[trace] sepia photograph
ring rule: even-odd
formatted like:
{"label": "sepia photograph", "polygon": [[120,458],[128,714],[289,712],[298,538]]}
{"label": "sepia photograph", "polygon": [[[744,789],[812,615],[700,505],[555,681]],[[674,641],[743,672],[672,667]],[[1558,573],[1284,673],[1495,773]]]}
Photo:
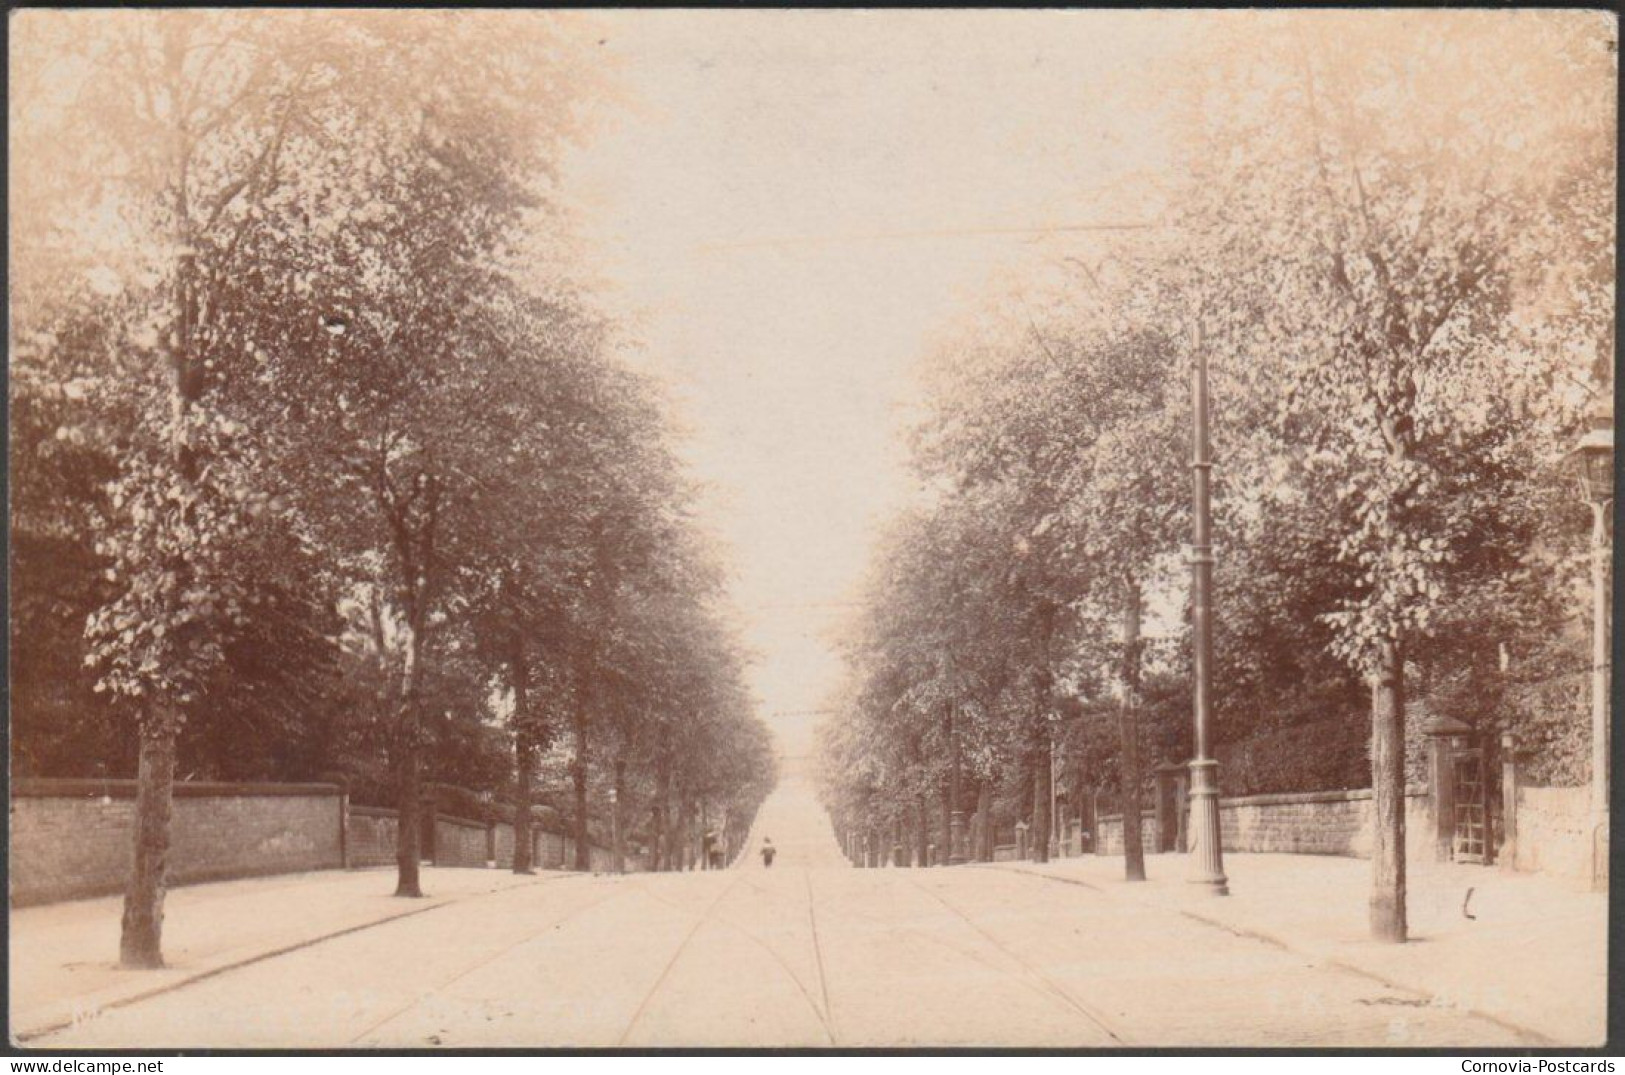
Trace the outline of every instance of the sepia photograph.
{"label": "sepia photograph", "polygon": [[1619,19],[1584,9],[380,9],[21,7],[8,12],[8,1051],[14,1054],[870,1051],[1608,1052]]}

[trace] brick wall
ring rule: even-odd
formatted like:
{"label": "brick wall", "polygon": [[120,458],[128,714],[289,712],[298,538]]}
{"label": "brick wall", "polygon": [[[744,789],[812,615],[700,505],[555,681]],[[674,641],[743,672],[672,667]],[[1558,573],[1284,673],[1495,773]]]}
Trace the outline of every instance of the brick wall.
{"label": "brick wall", "polygon": [[1516,832],[1514,866],[1518,871],[1542,871],[1572,878],[1590,879],[1592,867],[1593,822],[1589,815],[1589,788],[1519,787],[1517,794]]}
{"label": "brick wall", "polygon": [[[262,874],[340,867],[343,796],[335,785],[285,785],[185,783],[175,785],[169,875],[174,884]],[[9,870],[12,903],[24,904],[113,893],[123,889],[132,859],[135,781],[20,779],[11,788]]]}

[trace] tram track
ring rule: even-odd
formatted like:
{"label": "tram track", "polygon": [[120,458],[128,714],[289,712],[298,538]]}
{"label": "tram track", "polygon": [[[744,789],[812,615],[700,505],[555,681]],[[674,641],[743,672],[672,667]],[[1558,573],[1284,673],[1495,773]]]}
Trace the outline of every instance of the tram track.
{"label": "tram track", "polygon": [[[815,935],[813,939],[815,962],[818,973],[817,985],[823,1000],[822,1007],[809,988],[782,953],[755,932],[743,926],[734,918],[717,914],[716,909],[725,897],[742,884],[773,898],[779,896],[745,880],[748,875],[740,873],[705,913],[712,915],[716,922],[727,927],[748,940],[771,958],[794,984],[813,1012],[831,1046],[839,1044],[833,1026],[833,1016],[828,1007],[828,994],[823,975],[822,960]],[[687,911],[682,905],[654,894],[646,886],[638,885],[647,897],[672,908]]]}
{"label": "tram track", "polygon": [[626,894],[626,890],[615,888],[601,898],[571,909],[536,931],[492,954],[483,957],[415,997],[407,1003],[393,1010],[383,1018],[376,1021],[350,1039],[350,1044],[355,1045],[397,1019],[441,994],[450,987],[519,950],[539,941],[575,917],[608,903],[618,896]]}
{"label": "tram track", "polygon": [[1023,969],[1030,978],[1041,984],[1045,993],[1082,1017],[1100,1031],[1108,1036],[1116,1046],[1125,1046],[1131,1044],[1125,1035],[1102,1015],[1080,1001],[1061,985],[1026,958],[998,938],[954,904],[919,880],[904,875],[904,880],[929,896],[965,924],[986,942]]}
{"label": "tram track", "polygon": [[670,976],[671,972],[703,926],[709,919],[718,905],[746,876],[741,871],[734,880],[730,881],[696,918],[664,966],[661,972],[635,1009],[631,1018],[617,1040],[616,1047],[625,1047],[626,1043],[647,1011],[650,1004]]}
{"label": "tram track", "polygon": [[828,978],[825,968],[818,928],[811,878],[811,869],[802,869],[806,888],[810,934],[818,976],[820,992],[826,1017],[826,1029],[829,1034],[832,1045],[836,1044],[835,1021],[828,989]]}

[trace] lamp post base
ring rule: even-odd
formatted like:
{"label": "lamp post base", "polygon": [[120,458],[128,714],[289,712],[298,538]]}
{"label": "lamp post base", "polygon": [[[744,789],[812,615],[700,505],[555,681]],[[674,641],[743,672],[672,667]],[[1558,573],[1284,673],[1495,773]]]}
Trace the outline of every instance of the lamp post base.
{"label": "lamp post base", "polygon": [[1192,884],[1204,886],[1214,895],[1228,895],[1228,881],[1223,868],[1218,807],[1217,762],[1210,758],[1190,761],[1191,785],[1189,793],[1190,821],[1188,829],[1189,851],[1187,880]]}

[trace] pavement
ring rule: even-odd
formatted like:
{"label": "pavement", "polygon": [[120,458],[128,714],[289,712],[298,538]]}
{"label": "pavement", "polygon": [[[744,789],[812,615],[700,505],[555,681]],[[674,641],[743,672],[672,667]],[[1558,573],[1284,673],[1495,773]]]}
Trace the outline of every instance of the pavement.
{"label": "pavement", "polygon": [[[12,1036],[27,1048],[771,1047],[1524,1046],[1595,1044],[1601,1038],[1603,899],[1481,869],[1466,925],[1455,925],[1460,895],[1446,885],[1419,887],[1411,905],[1419,943],[1393,948],[1362,941],[1367,864],[1349,859],[1240,855],[1227,858],[1235,895],[1194,901],[1176,856],[1153,856],[1146,885],[1121,882],[1121,859],[1097,858],[932,870],[849,869],[809,786],[788,779],[761,809],[748,850],[731,870],[615,876],[426,870],[427,900],[394,900],[391,871],[309,874],[176,889],[169,897],[165,971],[116,969],[118,900],[81,901],[12,911]],[[768,835],[779,850],[771,869],[753,852]]]}
{"label": "pavement", "polygon": [[1181,855],[1148,855],[1146,883],[1125,882],[1121,856],[1086,856],[1039,863],[1003,863],[985,867],[1089,886],[1107,896],[1175,914],[1294,952],[1321,964],[1359,974],[1425,1000],[1430,1006],[1455,1009],[1495,1021],[1548,1045],[1601,1045],[1606,1033],[1608,898],[1568,879],[1471,865],[1416,862],[1408,864],[1408,943],[1396,946],[1369,938],[1366,903],[1371,881],[1370,861],[1334,856],[1228,853],[1224,858],[1230,893],[1223,897],[1186,881],[1186,858]]}
{"label": "pavement", "polygon": [[34,1038],[92,1016],[290,950],[467,899],[542,881],[577,877],[563,872],[523,877],[505,871],[423,868],[423,900],[394,899],[394,869],[312,872],[181,887],[167,893],[164,944],[166,966],[159,970],[127,970],[117,963],[122,898],[117,896],[13,909],[9,916],[10,1029],[13,1040]]}

